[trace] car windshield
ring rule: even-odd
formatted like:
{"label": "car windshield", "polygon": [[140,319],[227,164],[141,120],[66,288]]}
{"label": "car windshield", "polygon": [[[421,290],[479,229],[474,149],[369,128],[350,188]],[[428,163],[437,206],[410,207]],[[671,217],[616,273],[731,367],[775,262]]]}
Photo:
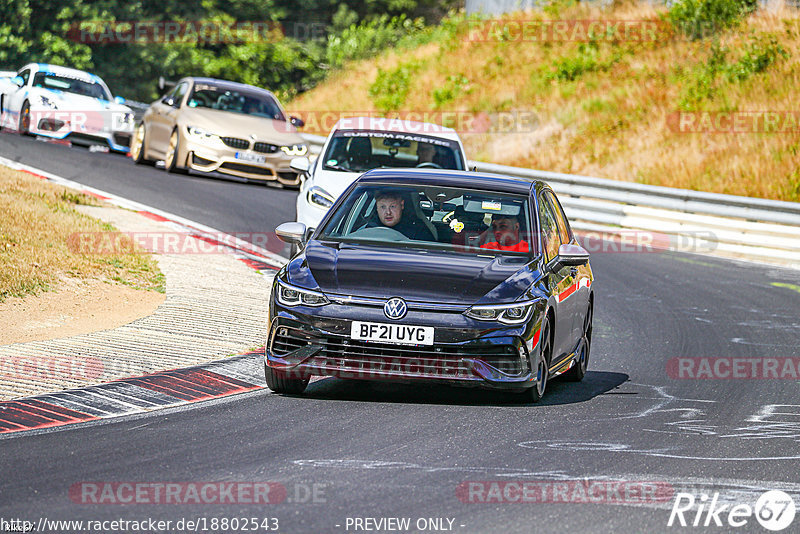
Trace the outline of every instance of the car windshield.
{"label": "car windshield", "polygon": [[319,240],[346,243],[375,243],[407,248],[416,247],[430,248],[474,254],[491,254],[534,255],[539,253],[535,230],[531,222],[527,196],[487,191],[425,185],[417,186],[378,184],[361,184],[342,200],[315,238]]}
{"label": "car windshield", "polygon": [[66,76],[43,72],[39,72],[34,75],[33,86],[53,90],[57,90],[98,99],[111,100],[111,96],[103,86],[99,83]]}
{"label": "car windshield", "polygon": [[379,131],[351,130],[338,130],[334,135],[327,147],[323,160],[323,169],[346,172],[364,172],[373,168],[388,167],[404,167],[437,168],[457,170],[465,170],[458,142],[424,135]]}
{"label": "car windshield", "polygon": [[203,84],[197,84],[194,89],[188,101],[188,107],[194,107],[207,108],[284,121],[285,118],[276,100],[267,94],[235,90]]}

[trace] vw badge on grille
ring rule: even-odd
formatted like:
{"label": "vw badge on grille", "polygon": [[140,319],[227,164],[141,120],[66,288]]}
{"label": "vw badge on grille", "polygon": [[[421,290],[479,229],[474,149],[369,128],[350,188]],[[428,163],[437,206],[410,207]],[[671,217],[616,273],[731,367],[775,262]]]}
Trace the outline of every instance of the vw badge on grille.
{"label": "vw badge on grille", "polygon": [[407,312],[407,306],[405,302],[402,298],[395,297],[388,300],[384,306],[384,314],[390,319],[398,320],[403,318]]}

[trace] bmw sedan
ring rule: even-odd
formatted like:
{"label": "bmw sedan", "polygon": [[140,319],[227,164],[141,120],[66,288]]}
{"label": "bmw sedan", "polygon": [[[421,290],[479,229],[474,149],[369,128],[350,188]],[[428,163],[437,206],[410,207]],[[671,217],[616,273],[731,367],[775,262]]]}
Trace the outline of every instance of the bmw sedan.
{"label": "bmw sedan", "polygon": [[315,230],[295,221],[278,226],[278,237],[302,249],[275,276],[269,307],[269,325],[265,357],[265,379],[271,391],[300,394],[313,376],[400,381],[427,381],[511,391],[534,403],[542,398],[549,379],[561,375],[570,380],[582,380],[587,370],[592,337],[593,279],[588,252],[577,243],[555,194],[545,183],[495,175],[443,170],[377,169],[363,174],[341,195]]}

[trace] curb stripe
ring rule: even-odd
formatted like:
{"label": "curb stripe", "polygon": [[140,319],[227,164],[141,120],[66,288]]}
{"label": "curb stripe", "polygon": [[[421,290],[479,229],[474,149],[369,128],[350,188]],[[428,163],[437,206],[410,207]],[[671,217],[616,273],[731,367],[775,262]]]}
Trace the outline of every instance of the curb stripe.
{"label": "curb stripe", "polygon": [[260,374],[263,351],[254,351],[199,366],[173,370],[91,386],[85,388],[8,401],[0,403],[0,434],[7,434],[31,430],[58,427],[140,413],[258,390],[264,388]]}

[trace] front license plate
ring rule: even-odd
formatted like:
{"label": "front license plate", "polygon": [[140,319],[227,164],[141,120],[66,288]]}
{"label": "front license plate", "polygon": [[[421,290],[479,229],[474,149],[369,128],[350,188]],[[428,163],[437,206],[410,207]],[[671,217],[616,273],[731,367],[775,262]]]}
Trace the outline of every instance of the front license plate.
{"label": "front license plate", "polygon": [[434,339],[434,327],[413,326],[398,324],[378,323],[374,323],[354,321],[351,325],[351,339],[378,342],[414,345],[433,345]]}
{"label": "front license plate", "polygon": [[261,163],[262,164],[266,162],[266,157],[261,155],[244,152],[236,152],[235,157],[240,160],[257,163]]}

